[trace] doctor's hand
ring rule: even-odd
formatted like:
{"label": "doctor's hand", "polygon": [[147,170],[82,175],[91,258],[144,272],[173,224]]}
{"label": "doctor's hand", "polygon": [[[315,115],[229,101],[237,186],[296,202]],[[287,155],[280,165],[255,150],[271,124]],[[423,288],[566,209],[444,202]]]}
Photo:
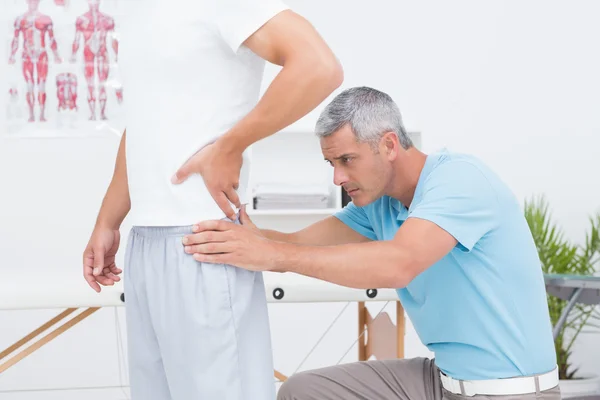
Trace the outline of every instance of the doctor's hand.
{"label": "doctor's hand", "polygon": [[240,212],[240,221],[242,225],[223,220],[201,221],[192,228],[194,233],[184,236],[183,241],[185,252],[192,255],[196,261],[219,264],[227,264],[254,271],[267,271],[272,270],[276,267],[278,256],[275,242],[268,240],[252,222],[246,212],[244,206]]}
{"label": "doctor's hand", "polygon": [[118,275],[123,271],[116,266],[115,261],[116,254],[119,247],[120,238],[120,234],[119,230],[98,227],[93,230],[92,235],[83,255],[83,274],[90,287],[97,292],[101,292],[100,284],[104,286],[113,286],[115,282],[121,281]]}
{"label": "doctor's hand", "polygon": [[214,200],[227,217],[233,220],[236,219],[235,212],[231,206],[230,202],[239,209],[241,207],[240,200],[236,191],[239,186],[239,179],[242,162],[242,152],[233,149],[218,140],[217,141],[203,148],[182,165],[172,178],[172,183],[179,184],[183,182],[192,174],[197,173],[201,175],[208,190]]}

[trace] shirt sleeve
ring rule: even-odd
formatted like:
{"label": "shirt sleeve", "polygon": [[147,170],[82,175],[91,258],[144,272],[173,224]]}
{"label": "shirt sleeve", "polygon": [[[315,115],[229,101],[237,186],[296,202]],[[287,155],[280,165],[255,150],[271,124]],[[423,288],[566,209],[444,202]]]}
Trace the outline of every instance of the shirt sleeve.
{"label": "shirt sleeve", "polygon": [[421,199],[414,209],[409,213],[408,218],[419,218],[433,222],[453,236],[465,250],[471,251],[477,242],[487,233],[494,229],[497,225],[500,217],[497,195],[487,178],[477,166],[463,161],[451,161],[436,168],[429,176]]}
{"label": "shirt sleeve", "polygon": [[377,237],[366,213],[363,208],[355,206],[351,201],[342,209],[333,215],[348,226],[362,235],[372,240],[377,240]]}
{"label": "shirt sleeve", "polygon": [[273,17],[283,11],[290,8],[281,0],[217,0],[216,7],[216,25],[221,35],[230,48],[236,53],[243,42]]}

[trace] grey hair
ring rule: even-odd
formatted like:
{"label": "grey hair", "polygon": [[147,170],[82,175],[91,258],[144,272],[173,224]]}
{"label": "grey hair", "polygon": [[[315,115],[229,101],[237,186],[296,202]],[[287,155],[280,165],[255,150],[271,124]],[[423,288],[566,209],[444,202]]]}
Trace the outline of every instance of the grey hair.
{"label": "grey hair", "polygon": [[369,87],[355,87],[346,90],[337,95],[325,108],[320,115],[316,124],[315,133],[320,138],[327,137],[348,124],[359,142],[368,142],[374,147],[386,132],[393,132],[398,136],[401,146],[405,149],[412,148],[413,144],[405,129],[399,108],[388,94]]}

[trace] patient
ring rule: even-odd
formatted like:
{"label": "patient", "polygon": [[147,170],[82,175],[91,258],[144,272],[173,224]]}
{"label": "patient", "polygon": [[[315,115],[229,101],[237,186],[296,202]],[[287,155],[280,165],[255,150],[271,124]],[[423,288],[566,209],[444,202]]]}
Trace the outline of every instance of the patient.
{"label": "patient", "polygon": [[[275,396],[267,304],[261,273],[196,260],[184,251],[181,239],[196,221],[215,219],[237,219],[236,210],[248,200],[249,157],[247,147],[289,125],[313,109],[341,84],[342,72],[337,59],[309,22],[286,7],[280,0],[236,0],[225,2],[214,0],[156,0],[150,8],[143,2],[126,2],[124,15],[136,15],[121,24],[120,65],[128,91],[127,129],[122,138],[113,176],[84,256],[84,276],[95,291],[120,279],[114,257],[120,245],[119,228],[126,215],[133,226],[125,254],[125,289],[131,393],[133,400],[162,400],[177,399],[272,400]],[[264,95],[258,101],[265,60],[283,67]]]}

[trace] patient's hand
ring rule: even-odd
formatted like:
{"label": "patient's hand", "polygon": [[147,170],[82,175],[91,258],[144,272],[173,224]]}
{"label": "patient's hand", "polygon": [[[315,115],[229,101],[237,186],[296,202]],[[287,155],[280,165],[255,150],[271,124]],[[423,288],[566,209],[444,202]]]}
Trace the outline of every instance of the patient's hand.
{"label": "patient's hand", "polygon": [[227,217],[231,219],[235,219],[235,212],[229,203],[234,205],[239,209],[241,205],[239,197],[236,191],[238,189],[241,169],[243,160],[242,153],[236,150],[229,149],[222,141],[218,140],[217,141],[204,147],[182,165],[172,178],[172,184],[180,184],[189,178],[189,176],[197,173],[201,175],[207,189],[216,203]]}
{"label": "patient's hand", "polygon": [[83,274],[90,287],[97,292],[101,292],[100,284],[104,286],[112,286],[116,282],[120,281],[119,274],[123,271],[115,265],[115,257],[119,246],[120,238],[120,231],[107,228],[97,227],[94,231],[86,248],[83,255]]}

